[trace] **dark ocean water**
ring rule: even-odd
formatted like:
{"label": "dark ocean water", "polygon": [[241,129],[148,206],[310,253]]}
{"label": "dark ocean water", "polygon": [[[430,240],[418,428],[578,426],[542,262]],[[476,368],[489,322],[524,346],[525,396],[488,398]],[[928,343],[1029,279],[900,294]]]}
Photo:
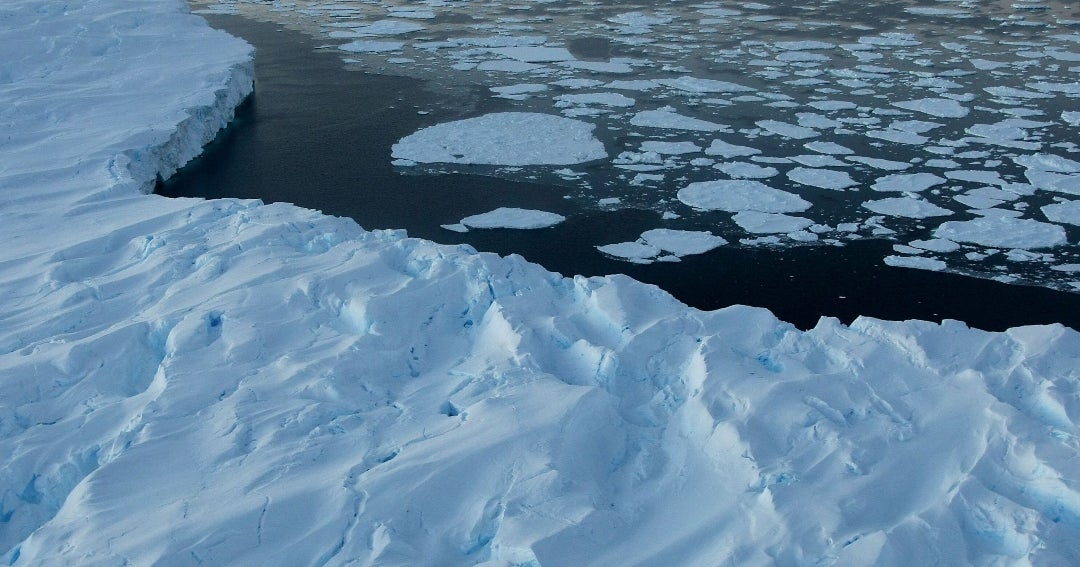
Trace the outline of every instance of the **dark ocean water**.
{"label": "dark ocean water", "polygon": [[[894,243],[883,240],[860,240],[841,247],[824,245],[778,248],[725,247],[675,263],[636,265],[607,258],[595,251],[595,245],[636,239],[643,231],[657,226],[658,213],[648,210],[605,211],[580,207],[566,197],[572,188],[536,183],[525,183],[479,174],[427,175],[391,167],[390,147],[425,124],[510,108],[507,102],[491,98],[483,85],[434,86],[422,80],[348,70],[336,52],[317,49],[316,42],[304,34],[238,16],[208,16],[210,23],[256,45],[257,92],[239,109],[235,122],[198,158],[159,188],[165,196],[258,198],[267,202],[284,201],[357,220],[365,228],[406,228],[410,235],[449,244],[467,243],[482,251],[519,254],[561,274],[601,275],[619,272],[661,287],[689,305],[708,310],[741,303],[769,308],[779,317],[802,328],[812,327],[821,316],[836,316],[847,323],[860,314],[887,319],[962,320],[975,327],[994,331],[1017,325],[1059,322],[1080,329],[1080,294],[997,282],[953,274],[889,267],[880,262]],[[439,227],[500,206],[547,210],[569,218],[554,228],[532,231],[496,230],[455,233]]]}

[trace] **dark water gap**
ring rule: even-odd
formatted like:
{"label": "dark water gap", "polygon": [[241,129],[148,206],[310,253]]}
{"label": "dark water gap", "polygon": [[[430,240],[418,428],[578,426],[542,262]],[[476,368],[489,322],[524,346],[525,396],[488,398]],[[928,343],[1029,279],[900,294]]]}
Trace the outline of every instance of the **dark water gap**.
{"label": "dark water gap", "polygon": [[[619,272],[661,287],[685,303],[706,310],[741,303],[769,308],[780,318],[802,328],[812,327],[823,314],[849,322],[860,314],[886,319],[962,320],[975,327],[996,331],[1016,325],[1059,322],[1080,330],[1080,294],[927,271],[888,267],[880,262],[893,243],[867,240],[840,247],[812,246],[777,249],[723,247],[703,255],[685,257],[682,262],[635,265],[602,257],[593,246],[636,239],[642,231],[661,225],[655,212],[581,210],[564,198],[565,188],[467,174],[443,175],[406,174],[390,165],[390,146],[423,125],[506,108],[477,84],[438,90],[416,79],[347,70],[336,52],[318,49],[314,39],[274,24],[233,16],[208,16],[211,25],[251,42],[256,48],[257,92],[239,109],[234,123],[198,158],[161,186],[158,192],[165,196],[258,198],[268,202],[284,201],[355,219],[366,228],[406,228],[410,235],[449,244],[467,243],[482,251],[519,254],[560,274],[602,275]],[[504,205],[563,213],[569,220],[555,228],[536,231],[495,230],[454,233],[439,227]]]}

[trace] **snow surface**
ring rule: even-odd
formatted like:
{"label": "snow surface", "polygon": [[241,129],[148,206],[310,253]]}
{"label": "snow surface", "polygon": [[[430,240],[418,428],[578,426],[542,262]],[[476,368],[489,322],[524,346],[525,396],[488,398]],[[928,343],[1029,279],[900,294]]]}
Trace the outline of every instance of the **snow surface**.
{"label": "snow surface", "polygon": [[[169,176],[221,128],[253,84],[251,49],[191,16],[182,2],[7,0],[0,35],[7,59],[0,94],[6,128],[0,198],[0,321],[0,560],[9,565],[506,565],[721,564],[759,565],[1070,564],[1080,529],[1080,491],[1076,475],[1080,333],[1055,324],[988,334],[956,322],[885,322],[861,317],[848,327],[826,317],[805,333],[750,306],[701,313],[624,276],[564,278],[522,260],[409,238],[401,231],[365,231],[351,221],[288,205],[236,199],[169,199],[147,194],[158,175]],[[902,36],[876,36],[877,42],[910,43]]]}

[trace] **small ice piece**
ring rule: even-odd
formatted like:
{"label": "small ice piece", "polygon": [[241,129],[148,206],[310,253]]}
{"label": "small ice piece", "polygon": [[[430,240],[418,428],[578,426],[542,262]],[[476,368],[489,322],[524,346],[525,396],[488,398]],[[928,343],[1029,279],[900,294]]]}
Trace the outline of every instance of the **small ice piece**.
{"label": "small ice piece", "polygon": [[490,88],[491,91],[495,92],[497,96],[507,98],[514,98],[521,99],[526,98],[529,94],[546,91],[548,89],[547,85],[539,84],[526,83],[521,84],[493,87]]}
{"label": "small ice piece", "polygon": [[863,202],[862,207],[879,214],[900,217],[919,219],[937,216],[950,216],[953,212],[918,198],[910,197],[895,197]]}
{"label": "small ice piece", "polygon": [[1080,111],[1063,111],[1061,114],[1062,120],[1071,125],[1076,126],[1080,126]]}
{"label": "small ice piece", "polygon": [[664,107],[659,109],[637,112],[630,122],[634,126],[666,129],[710,132],[726,129],[726,125],[711,122],[679,114],[671,107]]}
{"label": "small ice piece", "polygon": [[714,180],[712,181],[694,182],[677,192],[677,198],[686,205],[700,210],[719,210],[733,212],[753,210],[754,211],[776,213],[805,211],[812,205],[797,195],[770,187],[760,182],[751,180]]}
{"label": "small ice piece", "polygon": [[751,233],[760,234],[791,233],[801,231],[814,224],[812,220],[806,218],[782,214],[753,211],[743,211],[734,214],[732,218],[734,222],[746,231]]}
{"label": "small ice piece", "polygon": [[512,46],[490,49],[491,52],[508,58],[527,63],[538,63],[559,62],[575,60],[575,58],[566,48],[558,47],[530,46]]}
{"label": "small ice piece", "polygon": [[612,206],[617,205],[621,203],[621,198],[615,197],[609,197],[605,198],[602,198],[597,201],[597,204],[601,206]]}
{"label": "small ice piece", "polygon": [[1043,213],[1047,219],[1053,222],[1080,225],[1080,200],[1071,200],[1069,201],[1051,204],[1041,207]]}
{"label": "small ice piece", "polygon": [[947,264],[941,260],[919,256],[905,256],[891,255],[884,258],[885,264],[894,267],[899,267],[919,269],[934,271],[941,271],[947,269]]}
{"label": "small ice piece", "polygon": [[802,41],[780,41],[773,44],[777,49],[788,51],[819,50],[827,50],[836,48],[835,44],[811,40],[804,40]]}
{"label": "small ice piece", "polygon": [[892,129],[872,130],[867,131],[865,135],[869,137],[883,140],[894,143],[913,145],[924,145],[930,140],[926,137],[915,133]]}
{"label": "small ice piece", "polygon": [[724,173],[730,177],[740,179],[759,179],[772,177],[779,174],[779,170],[773,167],[765,166],[760,166],[752,163],[742,162],[724,162],[714,165],[714,168]]}
{"label": "small ice piece", "polygon": [[717,139],[712,141],[711,145],[705,149],[705,154],[708,155],[720,156],[727,159],[738,157],[750,156],[760,154],[761,150],[752,147],[736,145]]}
{"label": "small ice piece", "polygon": [[787,177],[794,182],[823,189],[842,190],[859,184],[853,180],[847,172],[825,169],[798,167],[791,170],[787,173]]}
{"label": "small ice piece", "polygon": [[829,155],[850,155],[854,153],[854,151],[842,145],[833,142],[817,141],[805,143],[803,147],[816,152]]}
{"label": "small ice piece", "polygon": [[[656,80],[650,79],[635,79],[633,80],[616,80],[605,83],[603,88],[620,90],[641,91],[647,91],[658,87],[659,85]],[[603,84],[601,81],[597,83]]]}
{"label": "small ice piece", "polygon": [[390,41],[382,41],[360,40],[337,46],[340,50],[353,53],[379,53],[397,51],[401,50],[404,46],[404,42]]}
{"label": "small ice piece", "polygon": [[913,174],[893,174],[884,176],[880,178],[871,186],[873,190],[883,192],[920,192],[941,184],[947,181],[946,179],[930,173],[917,173]]}
{"label": "small ice piece", "polygon": [[647,152],[653,152],[663,155],[681,155],[700,152],[701,147],[692,142],[686,141],[673,142],[661,141],[653,141],[651,140],[642,142],[641,149]]}
{"label": "small ice piece", "polygon": [[823,111],[834,111],[854,109],[858,107],[856,104],[848,101],[826,100],[821,101],[814,101],[809,103],[808,106]]}
{"label": "small ice piece", "polygon": [[619,243],[597,246],[596,249],[606,255],[625,260],[637,263],[650,263],[652,259],[661,253],[661,250],[657,247],[640,242],[623,242]]}
{"label": "small ice piece", "polygon": [[556,96],[556,106],[560,107],[580,105],[598,105],[612,107],[630,107],[635,105],[635,99],[626,96],[618,93],[584,93],[580,94],[567,94]]}
{"label": "small ice piece", "polygon": [[961,247],[959,244],[953,241],[945,239],[936,238],[927,240],[914,240],[909,243],[910,246],[924,250],[941,253],[948,253],[958,251]]}
{"label": "small ice piece", "polygon": [[627,74],[633,72],[633,68],[630,64],[623,62],[611,61],[607,62],[597,61],[582,61],[574,60],[572,61],[563,61],[556,63],[561,66],[572,69],[604,74]]}
{"label": "small ice piece", "polygon": [[475,67],[476,70],[487,72],[525,73],[544,68],[543,66],[514,60],[493,60],[482,62]]}
{"label": "small ice piece", "polygon": [[1072,160],[1053,154],[1034,154],[1030,155],[1016,156],[1012,158],[1014,162],[1026,168],[1031,169],[1061,173],[1080,173],[1080,162]]}
{"label": "small ice piece", "polygon": [[827,167],[847,167],[846,163],[830,155],[812,154],[790,156],[788,159],[803,166],[816,168]]}
{"label": "small ice piece", "polygon": [[392,148],[392,157],[422,163],[489,164],[494,165],[568,165],[606,158],[607,154],[603,144],[593,135],[594,125],[561,116],[537,113],[506,112],[486,115],[427,127],[400,140]]}
{"label": "small ice piece", "polygon": [[963,118],[969,113],[969,109],[965,107],[955,100],[942,98],[924,98],[915,100],[901,101],[892,103],[893,106],[942,118]]}
{"label": "small ice piece", "polygon": [[441,228],[454,232],[465,233],[469,231],[468,227],[464,225],[459,223],[449,224],[440,225]]}
{"label": "small ice piece", "polygon": [[995,171],[983,170],[956,170],[944,172],[948,179],[956,181],[963,181],[988,185],[1004,185],[1005,181],[1001,178],[999,173]]}
{"label": "small ice piece", "polygon": [[596,86],[604,85],[604,81],[592,79],[574,78],[569,79],[565,79],[552,82],[551,85],[569,89],[580,89],[598,87]]}
{"label": "small ice piece", "polygon": [[668,87],[686,92],[699,94],[708,93],[721,93],[754,92],[755,90],[746,86],[730,82],[711,79],[705,79],[686,76],[682,76],[674,79],[660,79],[655,82]]}
{"label": "small ice piece", "polygon": [[641,238],[646,244],[678,256],[701,254],[729,243],[724,238],[714,235],[708,231],[691,231],[660,228],[662,229],[653,229],[642,233]]}
{"label": "small ice piece", "polygon": [[469,216],[461,220],[460,224],[470,228],[481,229],[507,228],[512,229],[537,229],[551,227],[564,221],[565,217],[558,214],[543,211],[515,208],[501,207],[486,213]]}
{"label": "small ice piece", "polygon": [[947,221],[934,230],[934,236],[959,242],[966,242],[994,248],[1029,249],[1048,248],[1066,244],[1067,240],[1065,230],[1060,226],[1029,219],[1022,219],[1005,216],[989,216],[966,221]]}
{"label": "small ice piece", "polygon": [[820,134],[814,129],[781,121],[773,120],[762,120],[756,122],[757,126],[775,134],[788,138],[797,139],[806,139],[816,137]]}
{"label": "small ice piece", "polygon": [[422,25],[412,22],[397,20],[379,20],[367,25],[361,26],[353,29],[357,37],[400,35],[411,33],[425,29]]}
{"label": "small ice piece", "polygon": [[910,163],[871,157],[861,156],[849,156],[844,159],[879,169],[889,171],[901,171],[909,169],[911,165]]}

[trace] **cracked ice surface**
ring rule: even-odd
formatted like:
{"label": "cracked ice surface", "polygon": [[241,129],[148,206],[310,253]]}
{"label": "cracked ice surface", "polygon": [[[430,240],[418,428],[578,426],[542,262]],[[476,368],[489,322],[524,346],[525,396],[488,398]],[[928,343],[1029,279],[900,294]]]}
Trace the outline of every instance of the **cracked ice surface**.
{"label": "cracked ice surface", "polygon": [[[0,41],[10,47],[0,94],[9,128],[0,175],[0,295],[0,519],[0,560],[9,565],[105,564],[406,565],[612,565],[633,558],[655,564],[708,564],[729,558],[743,565],[1069,564],[1080,529],[1080,488],[1075,477],[1080,411],[1076,398],[1080,334],[1057,324],[986,333],[958,323],[888,322],[862,318],[847,327],[828,317],[806,333],[748,306],[701,313],[627,277],[564,278],[521,260],[408,238],[402,231],[364,231],[353,222],[293,206],[246,200],[166,199],[143,192],[194,155],[252,87],[251,50],[169,3],[8,1]],[[706,233],[648,231],[641,240],[663,251],[698,253],[722,241]],[[657,25],[646,18],[624,18],[628,26]],[[942,239],[922,250],[947,250]]]}

